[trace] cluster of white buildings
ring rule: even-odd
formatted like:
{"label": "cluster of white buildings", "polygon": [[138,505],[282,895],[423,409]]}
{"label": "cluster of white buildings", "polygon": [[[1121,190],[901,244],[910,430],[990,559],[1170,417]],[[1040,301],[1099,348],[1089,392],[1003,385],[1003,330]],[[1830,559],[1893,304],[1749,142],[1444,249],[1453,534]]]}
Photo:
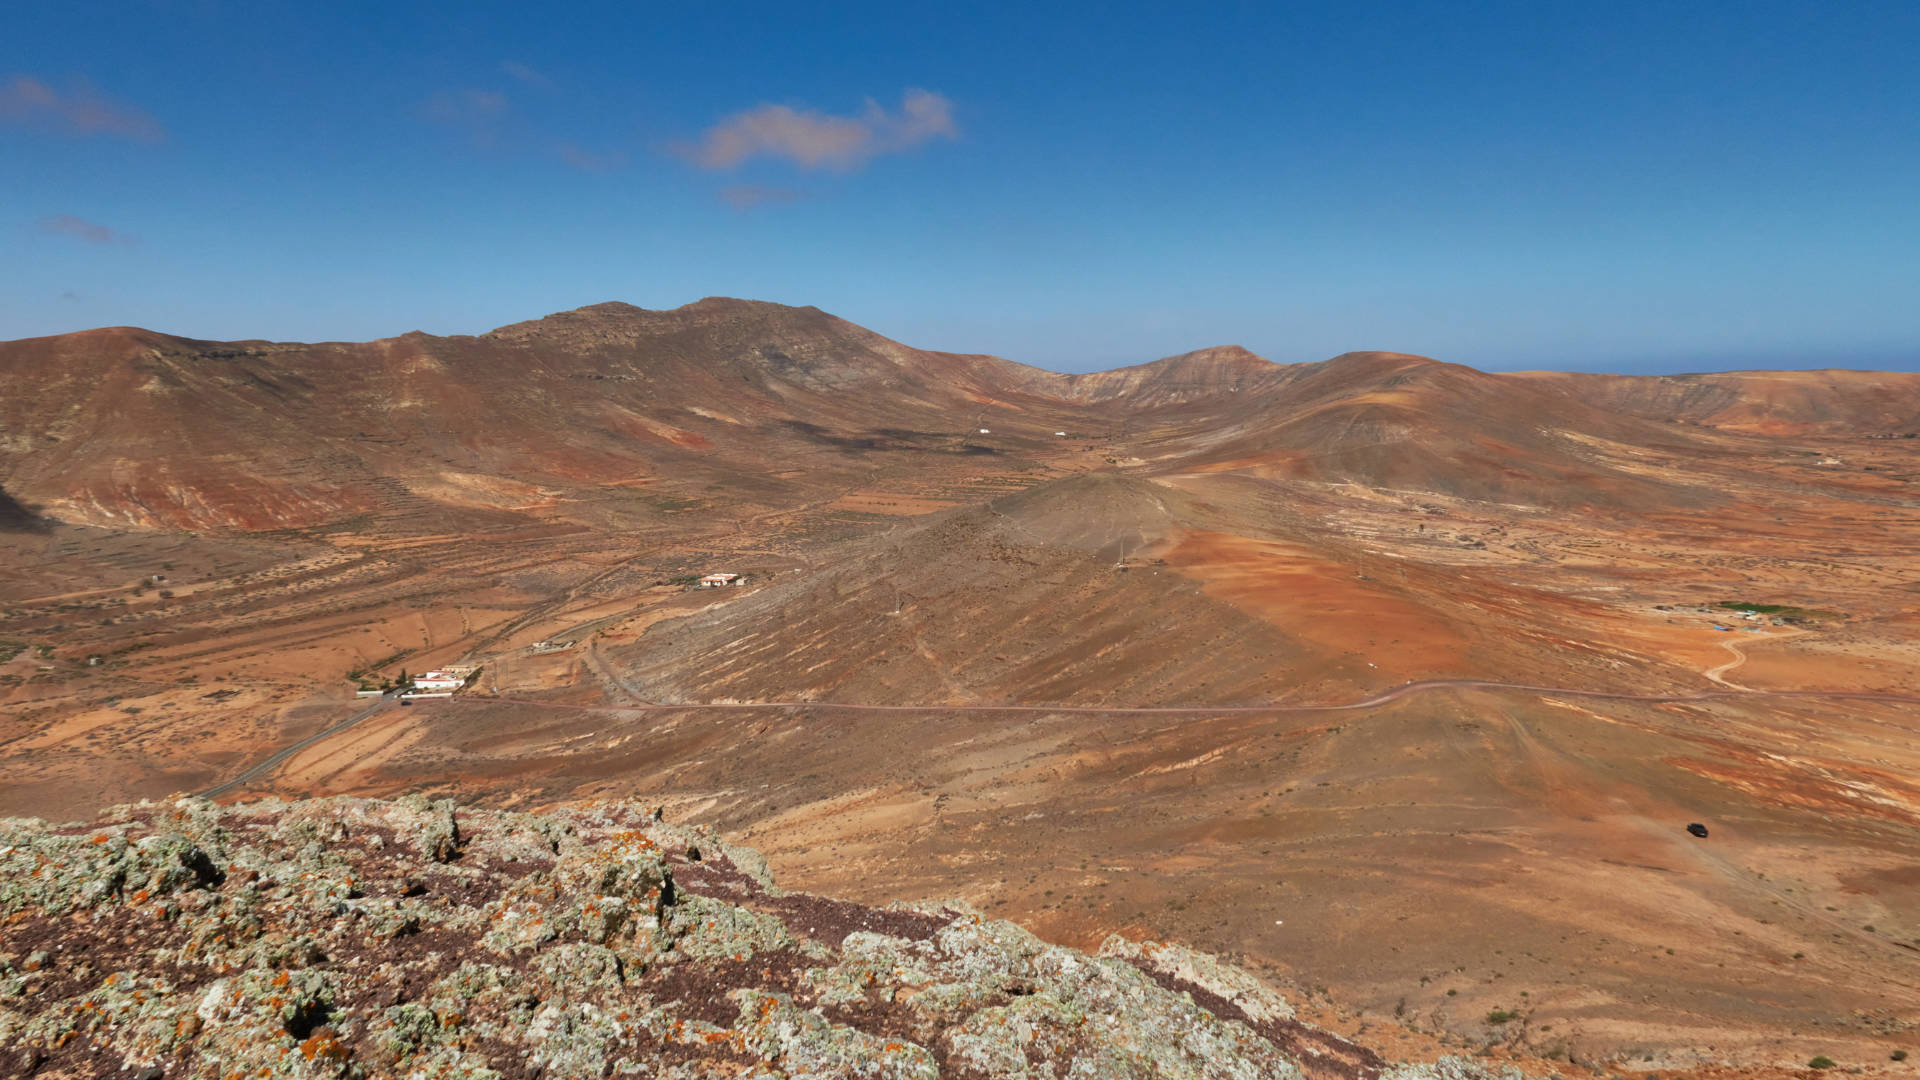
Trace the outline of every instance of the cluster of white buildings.
{"label": "cluster of white buildings", "polygon": [[411,688],[407,693],[412,696],[448,695],[463,688],[478,669],[473,666],[457,665],[425,672],[411,677]]}

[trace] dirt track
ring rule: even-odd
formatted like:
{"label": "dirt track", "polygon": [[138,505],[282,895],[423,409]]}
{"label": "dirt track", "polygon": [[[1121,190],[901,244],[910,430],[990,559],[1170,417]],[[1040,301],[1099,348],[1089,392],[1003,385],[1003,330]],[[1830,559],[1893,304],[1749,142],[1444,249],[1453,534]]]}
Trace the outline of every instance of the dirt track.
{"label": "dirt track", "polygon": [[[1423,680],[1351,703],[1184,706],[1104,706],[1015,704],[1002,705],[970,704],[896,705],[807,701],[662,704],[648,703],[613,706],[555,703],[515,697],[480,695],[440,699],[421,699],[417,704],[503,703],[535,708],[624,714],[818,709],[853,712],[965,714],[1008,713],[1130,716],[1216,714],[1267,714],[1360,711],[1388,705],[1410,695],[1441,690],[1504,690],[1554,696],[1654,703],[1689,702],[1733,698],[1795,698],[1872,701],[1920,705],[1920,696],[1832,690],[1755,690],[1749,689],[1703,690],[1680,694],[1640,694],[1519,684],[1490,680]],[[355,716],[286,747],[234,777],[199,793],[202,797],[215,798],[262,777],[301,752],[344,733],[381,710],[387,699],[383,699]],[[1707,675],[1713,679],[1720,669]]]}
{"label": "dirt track", "polygon": [[957,704],[901,705],[806,701],[646,704],[615,706],[577,705],[514,697],[471,696],[446,700],[451,703],[463,701],[516,704],[531,707],[631,713],[638,712],[740,711],[764,709],[817,709],[901,713],[1008,713],[1116,715],[1265,714],[1366,710],[1388,704],[1413,694],[1452,689],[1508,690],[1557,696],[1655,703],[1700,701],[1739,697],[1859,700],[1920,704],[1920,696],[1841,690],[1772,690],[1735,688],[1678,693],[1642,694],[1522,684],[1488,680],[1421,680],[1352,703],[1276,703],[1245,705],[1117,706],[1022,704]]}

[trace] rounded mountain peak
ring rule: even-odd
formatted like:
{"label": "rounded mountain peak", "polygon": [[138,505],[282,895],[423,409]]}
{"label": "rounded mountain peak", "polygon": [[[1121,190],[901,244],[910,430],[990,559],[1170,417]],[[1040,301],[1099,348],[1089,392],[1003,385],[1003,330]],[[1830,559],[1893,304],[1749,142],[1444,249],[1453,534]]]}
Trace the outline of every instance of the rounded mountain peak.
{"label": "rounded mountain peak", "polygon": [[1226,365],[1261,367],[1277,366],[1265,358],[1238,344],[1227,344],[1218,346],[1208,347],[1164,358],[1158,362],[1181,361],[1215,363]]}
{"label": "rounded mountain peak", "polygon": [[822,316],[820,309],[725,297],[708,297],[671,309],[648,309],[623,301],[605,301],[497,328],[485,336],[515,340],[629,332],[640,327],[656,333],[681,325],[697,325],[752,320],[810,319]]}
{"label": "rounded mountain peak", "polygon": [[1173,404],[1219,394],[1239,393],[1259,386],[1286,369],[1236,344],[1201,349],[1130,367],[1069,376],[1069,396],[1083,400],[1101,400],[1124,397],[1140,405]]}

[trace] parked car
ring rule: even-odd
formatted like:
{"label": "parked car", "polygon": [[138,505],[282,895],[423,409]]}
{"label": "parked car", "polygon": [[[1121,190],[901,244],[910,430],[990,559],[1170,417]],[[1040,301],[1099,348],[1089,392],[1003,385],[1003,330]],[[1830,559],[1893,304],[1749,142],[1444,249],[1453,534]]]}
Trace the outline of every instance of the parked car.
{"label": "parked car", "polygon": [[1692,835],[1699,838],[1706,838],[1709,834],[1708,828],[1704,824],[1698,823],[1692,823],[1687,826],[1687,832]]}

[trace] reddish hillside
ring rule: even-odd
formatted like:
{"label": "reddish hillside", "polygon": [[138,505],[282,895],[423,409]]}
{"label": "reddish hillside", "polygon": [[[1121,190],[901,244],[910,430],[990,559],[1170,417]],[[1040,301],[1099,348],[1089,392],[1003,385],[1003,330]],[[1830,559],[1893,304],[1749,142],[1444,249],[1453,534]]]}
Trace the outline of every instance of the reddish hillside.
{"label": "reddish hillside", "polygon": [[1360,352],[1285,369],[1287,378],[1238,399],[1229,412],[1182,430],[1171,445],[1192,449],[1178,457],[1180,469],[1249,469],[1271,476],[1368,486],[1526,505],[1704,505],[1716,498],[1709,489],[1692,483],[1648,476],[1641,464],[1621,462],[1619,449],[1696,457],[1713,451],[1698,438],[1534,388],[1531,384],[1409,354]]}
{"label": "reddish hillside", "polygon": [[1271,362],[1239,346],[1231,345],[1204,349],[1165,358],[1149,363],[1111,370],[1066,376],[1064,393],[1075,400],[1092,402],[1122,399],[1136,407],[1169,405],[1255,391],[1283,383],[1290,377],[1291,368]]}
{"label": "reddish hillside", "polygon": [[425,525],[579,498],[599,488],[642,485],[663,474],[737,484],[766,496],[768,462],[803,464],[829,472],[854,467],[833,459],[880,448],[943,450],[942,440],[962,435],[981,406],[1059,378],[998,359],[916,351],[811,308],[711,299],[665,313],[608,303],[465,338],[415,334],[361,344],[215,343],[120,328],[0,344],[0,373],[11,390],[0,406],[0,475],[13,495],[67,521],[148,527],[269,529],[306,526],[372,513],[422,516]]}
{"label": "reddish hillside", "polygon": [[[1674,419],[1768,432],[1920,428],[1920,376],[1796,372],[1654,378],[1557,375],[1497,376],[1401,353],[1351,353],[1320,364],[1275,365],[1237,346],[1208,349],[1108,372],[1064,376],[993,357],[915,350],[814,308],[712,298],[664,312],[604,303],[472,336],[407,335],[366,343],[207,342],[123,327],[0,344],[0,480],[10,498],[64,522],[170,529],[285,530],[376,517],[398,532],[438,532],[530,514],[634,525],[697,492],[772,511],[844,496],[871,478],[958,454],[1049,462],[1065,449],[1054,432],[1119,434],[1136,448],[1109,461],[1159,472],[1252,470],[1269,477],[1362,485],[1535,506],[1702,506],[1716,501],[1718,464],[1746,454]],[[1707,470],[1666,468],[1670,460],[1714,465]]]}
{"label": "reddish hillside", "polygon": [[1554,372],[1523,372],[1509,377],[1610,410],[1655,420],[1688,422],[1726,429],[1769,434],[1900,435],[1920,433],[1920,373],[1837,370],[1755,371],[1663,376],[1634,376]]}

